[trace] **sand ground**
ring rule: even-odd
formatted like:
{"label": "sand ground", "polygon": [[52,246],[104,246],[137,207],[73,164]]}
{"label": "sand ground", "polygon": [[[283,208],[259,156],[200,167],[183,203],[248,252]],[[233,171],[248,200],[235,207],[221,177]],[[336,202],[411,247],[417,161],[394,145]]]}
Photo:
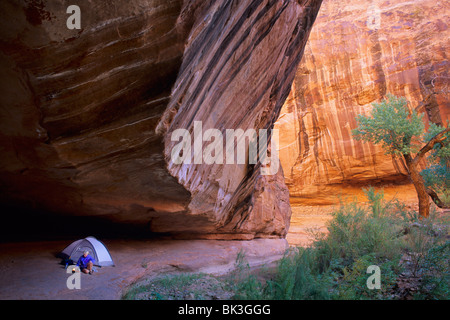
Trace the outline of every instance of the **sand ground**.
{"label": "sand ground", "polygon": [[256,267],[279,260],[289,246],[308,246],[312,241],[311,231],[326,232],[326,222],[331,219],[331,213],[337,206],[293,206],[290,229],[286,239],[260,239],[248,241],[188,240],[160,240],[152,239],[142,240],[130,239],[102,240],[109,249],[116,266],[99,268],[93,275],[81,274],[81,289],[68,290],[66,280],[71,276],[60,263],[60,259],[56,258],[56,254],[65,248],[72,241],[57,241],[10,243],[0,243],[0,299],[80,299],[120,299],[125,290],[133,283],[145,277],[179,271],[192,272],[202,272],[220,275],[232,271],[238,253],[243,250],[250,265]]}
{"label": "sand ground", "polygon": [[129,240],[103,240],[109,250],[116,266],[99,268],[93,275],[81,274],[81,289],[68,289],[66,282],[72,274],[67,272],[55,255],[71,242],[64,241],[54,241],[0,244],[0,299],[55,300],[83,300],[87,299],[104,300],[120,299],[124,291],[129,285],[143,277],[179,271],[192,272],[202,272],[220,275],[232,270],[238,253],[242,250],[251,266],[261,266],[280,259],[288,246],[285,239],[259,239],[248,241],[188,240]]}

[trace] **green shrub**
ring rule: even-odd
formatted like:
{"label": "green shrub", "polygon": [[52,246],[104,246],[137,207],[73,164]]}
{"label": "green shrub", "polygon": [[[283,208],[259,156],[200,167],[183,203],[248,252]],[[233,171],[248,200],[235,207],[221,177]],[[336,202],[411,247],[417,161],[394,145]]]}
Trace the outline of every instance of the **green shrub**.
{"label": "green shrub", "polygon": [[[254,275],[241,278],[237,287],[237,298],[298,300],[315,299],[386,299],[399,298],[395,295],[400,275],[409,274],[415,277],[416,273],[423,276],[423,285],[418,290],[417,298],[447,299],[449,291],[448,242],[443,246],[442,241],[446,234],[442,222],[436,230],[437,220],[432,217],[428,219],[419,219],[417,213],[406,209],[405,205],[395,199],[387,203],[382,192],[377,192],[372,188],[364,190],[369,201],[367,205],[360,205],[355,201],[341,206],[332,214],[334,218],[327,223],[328,234],[315,234],[315,240],[311,247],[291,249],[279,262],[274,275],[262,282]],[[367,285],[368,274],[366,269],[372,265],[378,266],[381,271],[381,289],[369,289]],[[401,263],[406,253],[411,255],[410,264]]]}
{"label": "green shrub", "polygon": [[416,298],[420,299],[447,300],[450,294],[450,241],[446,241],[445,243],[431,247],[427,252],[423,260],[422,267],[423,268],[422,273],[423,273],[422,282],[418,292]]}
{"label": "green shrub", "polygon": [[[377,192],[372,188],[364,189],[369,203],[363,205],[356,203],[343,204],[333,213],[333,217],[327,224],[328,233],[316,233],[314,243],[308,248],[301,247],[289,249],[274,269],[266,270],[251,270],[243,251],[239,252],[236,259],[234,271],[230,273],[222,284],[204,274],[184,274],[161,277],[154,279],[147,285],[136,286],[130,290],[125,298],[130,299],[142,298],[151,299],[175,299],[191,296],[197,299],[207,298],[212,295],[194,291],[198,288],[206,288],[212,292],[219,290],[234,293],[233,299],[269,300],[348,299],[402,299],[406,296],[418,299],[447,299],[450,292],[450,243],[448,239],[448,216],[441,216],[432,211],[430,217],[419,219],[419,213],[409,210],[399,200],[385,201],[383,192]],[[381,272],[381,289],[368,289],[367,282],[369,276],[368,267],[373,265],[378,266]],[[404,283],[399,287],[400,280],[406,280],[406,290]],[[208,285],[201,285],[206,281]]]}
{"label": "green shrub", "polygon": [[392,203],[387,203],[383,201],[383,193],[375,193],[374,188],[365,190],[369,200],[369,210],[355,202],[345,205],[341,205],[339,209],[333,213],[333,218],[329,223],[327,227],[329,232],[328,236],[317,240],[314,245],[321,255],[321,261],[320,270],[324,270],[331,265],[331,260],[340,261],[344,267],[352,263],[358,258],[366,255],[371,254],[378,260],[384,258],[391,259],[397,256],[401,253],[401,243],[398,239],[398,233],[402,228],[402,224],[394,210]]}
{"label": "green shrub", "polygon": [[323,273],[318,272],[317,263],[316,251],[310,248],[298,248],[294,253],[283,258],[278,265],[277,273],[273,280],[267,281],[266,294],[269,299],[295,300],[324,299],[329,299],[331,294],[327,291],[330,285],[331,277]]}
{"label": "green shrub", "polygon": [[[343,271],[343,275],[338,284],[334,294],[333,299],[346,300],[379,299],[385,299],[389,298],[399,273],[400,268],[398,264],[400,259],[398,258],[391,260],[377,260],[376,256],[372,254],[369,254],[358,258],[350,267],[344,267]],[[381,289],[369,289],[367,286],[367,280],[370,275],[367,272],[369,266],[374,265],[379,267],[381,271]]]}

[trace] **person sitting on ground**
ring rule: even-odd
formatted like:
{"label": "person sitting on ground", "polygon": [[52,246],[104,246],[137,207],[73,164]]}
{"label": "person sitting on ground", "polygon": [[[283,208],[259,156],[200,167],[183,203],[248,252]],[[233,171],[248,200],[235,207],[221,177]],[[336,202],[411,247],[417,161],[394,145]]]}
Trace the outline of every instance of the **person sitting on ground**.
{"label": "person sitting on ground", "polygon": [[95,261],[93,257],[91,256],[90,256],[88,251],[84,251],[82,256],[80,256],[80,257],[76,265],[76,266],[80,267],[80,269],[82,272],[92,274],[93,269],[93,265]]}

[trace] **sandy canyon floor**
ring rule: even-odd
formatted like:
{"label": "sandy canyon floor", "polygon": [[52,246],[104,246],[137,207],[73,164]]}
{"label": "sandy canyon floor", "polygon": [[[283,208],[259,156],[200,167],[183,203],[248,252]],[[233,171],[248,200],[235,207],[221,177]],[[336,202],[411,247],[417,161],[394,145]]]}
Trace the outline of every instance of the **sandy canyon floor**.
{"label": "sandy canyon floor", "polygon": [[142,278],[179,271],[186,272],[202,272],[217,275],[225,274],[234,268],[237,255],[240,251],[244,252],[251,267],[267,265],[281,258],[288,246],[306,246],[312,242],[311,232],[325,232],[327,223],[335,206],[310,207],[292,207],[293,212],[290,229],[286,239],[260,239],[249,241],[187,240],[135,239],[102,239],[110,251],[116,266],[99,268],[93,275],[81,274],[81,289],[68,290],[66,282],[70,276],[55,255],[71,242],[69,241],[53,241],[0,244],[0,299],[113,299],[120,299],[125,289],[131,284]]}
{"label": "sandy canyon floor", "polygon": [[93,275],[81,274],[80,284],[82,288],[69,290],[66,283],[71,274],[66,272],[65,268],[55,256],[60,251],[67,245],[67,241],[54,241],[0,244],[0,299],[43,299],[48,300],[59,299],[63,300],[72,299],[83,300],[88,299],[101,300],[120,299],[125,289],[134,282],[144,277],[181,271],[186,272],[201,272],[216,275],[223,275],[230,271],[234,268],[236,257],[240,251],[244,252],[251,268],[266,265],[281,258],[288,245],[286,239],[260,239],[249,241],[185,240],[130,240],[104,240],[110,252],[116,266],[99,268]]}

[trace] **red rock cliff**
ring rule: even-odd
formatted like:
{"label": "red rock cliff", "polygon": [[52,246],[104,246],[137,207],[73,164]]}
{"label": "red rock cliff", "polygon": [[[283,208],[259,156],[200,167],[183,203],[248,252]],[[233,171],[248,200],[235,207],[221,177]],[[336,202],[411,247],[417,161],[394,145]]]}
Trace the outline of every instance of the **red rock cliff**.
{"label": "red rock cliff", "polygon": [[[176,128],[192,129],[193,121],[202,121],[204,126],[221,130],[238,128],[271,129],[288,94],[307,39],[321,2],[317,0],[169,1],[99,1],[80,2],[82,29],[69,30],[66,26],[66,1],[1,1],[1,90],[0,145],[2,149],[0,164],[1,203],[11,208],[8,217],[14,216],[17,206],[28,212],[30,208],[59,216],[87,216],[122,225],[143,226],[147,231],[172,233],[198,237],[227,238],[280,237],[286,234],[290,216],[289,196],[281,171],[276,176],[261,176],[259,166],[235,165],[218,166],[196,165],[187,168],[171,164],[170,153],[174,143],[169,139]],[[29,216],[18,223],[27,226]],[[13,227],[4,222],[5,229]]]}
{"label": "red rock cliff", "polygon": [[361,187],[370,185],[379,186],[400,198],[414,196],[414,190],[410,184],[402,161],[385,155],[381,147],[357,141],[352,138],[350,131],[356,127],[355,115],[370,112],[372,102],[378,102],[388,93],[405,96],[410,103],[410,107],[425,113],[425,120],[441,124],[450,118],[448,61],[449,43],[450,4],[446,1],[334,1],[328,0],[323,3],[306,47],[304,57],[297,71],[290,95],[283,108],[276,126],[281,130],[281,145],[280,156],[293,203],[310,204],[327,204],[336,203],[338,193],[346,196],[361,193]]}

